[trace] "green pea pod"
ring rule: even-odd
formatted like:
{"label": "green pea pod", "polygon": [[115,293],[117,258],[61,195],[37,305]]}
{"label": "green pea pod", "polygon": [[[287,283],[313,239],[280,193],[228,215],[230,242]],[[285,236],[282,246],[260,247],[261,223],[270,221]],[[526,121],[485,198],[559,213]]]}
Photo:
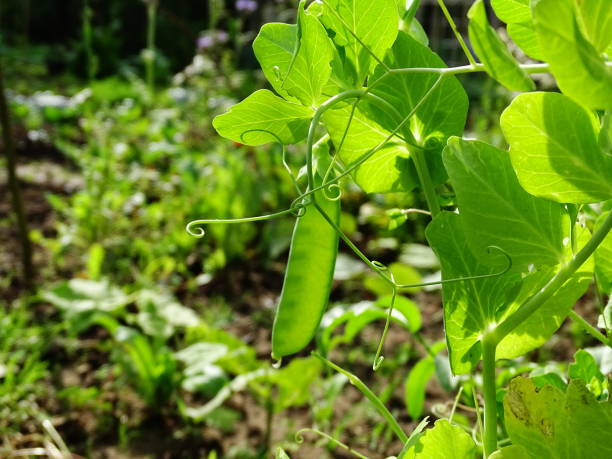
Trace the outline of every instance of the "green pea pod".
{"label": "green pea pod", "polygon": [[[298,352],[308,345],[315,334],[329,299],[338,248],[338,233],[325,219],[316,207],[310,205],[303,216],[298,218],[294,229],[287,268],[280,300],[274,323],[272,337],[272,358],[278,358]],[[340,200],[330,201],[323,196],[321,192],[317,192],[317,202],[333,222],[339,225],[340,211]]]}

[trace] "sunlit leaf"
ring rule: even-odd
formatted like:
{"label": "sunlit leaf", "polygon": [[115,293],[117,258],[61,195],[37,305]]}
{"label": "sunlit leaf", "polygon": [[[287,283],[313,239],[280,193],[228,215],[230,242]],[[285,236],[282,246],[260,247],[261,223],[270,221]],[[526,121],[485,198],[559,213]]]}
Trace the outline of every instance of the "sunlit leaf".
{"label": "sunlit leaf", "polygon": [[521,69],[515,59],[510,53],[493,28],[489,24],[486,12],[485,5],[483,0],[477,0],[472,6],[468,13],[469,21],[469,37],[476,53],[485,67],[488,74],[509,89],[515,91],[529,91],[535,89],[535,85],[527,73]]}
{"label": "sunlit leaf", "polygon": [[314,113],[312,109],[296,104],[285,101],[268,90],[258,90],[241,102],[231,108],[227,113],[217,116],[212,123],[214,127],[220,135],[239,143],[255,146],[271,142],[278,142],[277,137],[284,144],[294,144],[303,140],[307,137],[309,123]]}
{"label": "sunlit leaf", "polygon": [[583,203],[600,202],[612,198],[612,157],[603,154],[598,144],[599,121],[595,115],[567,97],[557,93],[538,92],[518,96],[501,116],[501,127],[510,146],[510,156],[521,185],[531,194],[564,203]]}

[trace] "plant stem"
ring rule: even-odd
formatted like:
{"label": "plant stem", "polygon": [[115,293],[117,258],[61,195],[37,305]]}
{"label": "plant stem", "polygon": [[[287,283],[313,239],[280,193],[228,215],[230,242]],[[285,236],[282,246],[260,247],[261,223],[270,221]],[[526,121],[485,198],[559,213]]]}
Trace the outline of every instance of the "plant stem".
{"label": "plant stem", "polygon": [[578,323],[584,330],[595,338],[603,344],[607,346],[612,347],[612,341],[593,326],[581,316],[572,310],[569,315],[572,319]]}
{"label": "plant stem", "polygon": [[571,261],[567,264],[536,294],[529,299],[515,312],[498,325],[493,333],[493,339],[498,344],[501,340],[535,312],[573,275],[592,254],[605,238],[612,228],[612,212],[610,212],[602,224],[593,235],[589,241],[575,256]]}
{"label": "plant stem", "polygon": [[466,56],[468,60],[472,66],[476,65],[476,61],[471,51],[466,44],[455,23],[443,0],[438,0],[438,3],[453,32]]}
{"label": "plant stem", "polygon": [[17,176],[17,155],[15,151],[15,143],[13,139],[13,129],[4,87],[4,77],[1,59],[0,61],[0,122],[2,125],[2,139],[4,143],[4,153],[6,157],[6,166],[8,174],[8,182],[12,200],[13,208],[17,222],[17,228],[19,240],[21,247],[21,264],[23,272],[23,282],[27,290],[32,290],[34,278],[34,265],[32,262],[32,244],[30,240],[29,232],[25,214],[25,209],[23,203],[23,198]]}
{"label": "plant stem", "polygon": [[85,50],[87,64],[87,70],[88,82],[91,83],[94,79],[96,71],[96,64],[92,46],[92,31],[91,22],[92,10],[89,3],[89,0],[84,0],[82,16],[82,22],[83,20],[82,29],[83,39]]}
{"label": "plant stem", "polygon": [[356,387],[373,405],[388,423],[391,429],[402,443],[403,444],[407,443],[408,437],[403,431],[393,416],[379,398],[356,376],[323,357],[314,351],[312,354],[326,365],[340,373],[344,374],[348,378],[350,383]]}
{"label": "plant stem", "polygon": [[150,95],[154,95],[155,75],[155,40],[156,24],[157,0],[150,0],[147,5],[148,24],[147,25],[147,49],[145,62],[146,66],[146,78]]}
{"label": "plant stem", "polygon": [[439,214],[441,210],[436,191],[431,178],[425,156],[425,152],[423,150],[410,148],[411,156],[414,162],[420,182],[422,188],[430,211],[433,217]]}
{"label": "plant stem", "polygon": [[0,123],[2,127],[2,131],[9,186],[11,193],[13,211],[15,213],[19,238],[21,247],[21,259],[24,284],[27,290],[33,291],[34,269],[32,259],[32,250],[28,227],[25,215],[24,205],[16,171],[16,154],[11,121],[4,85],[4,78],[2,64],[0,59]]}
{"label": "plant stem", "polygon": [[483,370],[482,374],[483,382],[484,412],[484,425],[483,440],[485,457],[489,457],[497,448],[497,408],[495,374],[495,356],[497,343],[486,335],[482,342],[483,364]]}

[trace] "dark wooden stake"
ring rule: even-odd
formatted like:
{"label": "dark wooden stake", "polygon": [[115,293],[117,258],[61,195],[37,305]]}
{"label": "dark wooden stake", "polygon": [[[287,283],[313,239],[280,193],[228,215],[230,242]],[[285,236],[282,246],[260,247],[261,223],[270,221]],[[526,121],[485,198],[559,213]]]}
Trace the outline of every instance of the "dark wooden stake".
{"label": "dark wooden stake", "polygon": [[8,177],[8,183],[12,200],[12,204],[16,219],[19,239],[21,246],[21,256],[23,275],[23,282],[26,288],[31,291],[33,289],[34,277],[34,269],[32,259],[32,249],[25,213],[23,200],[16,172],[16,153],[12,130],[11,120],[4,85],[4,79],[2,63],[0,58],[0,124],[2,128],[2,132]]}

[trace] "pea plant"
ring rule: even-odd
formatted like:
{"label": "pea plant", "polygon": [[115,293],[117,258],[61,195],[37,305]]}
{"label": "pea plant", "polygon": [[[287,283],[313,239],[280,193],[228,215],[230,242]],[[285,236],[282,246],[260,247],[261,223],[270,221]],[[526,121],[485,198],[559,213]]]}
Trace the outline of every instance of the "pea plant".
{"label": "pea plant", "polygon": [[[414,286],[398,284],[388,267],[368,257],[340,230],[341,185],[351,179],[367,193],[423,192],[432,217],[425,236],[441,262],[445,337],[452,371],[456,376],[480,371],[485,412],[480,439],[484,457],[579,458],[612,457],[612,405],[608,400],[608,385],[595,395],[587,377],[574,377],[565,387],[537,386],[528,378],[514,378],[499,410],[495,383],[497,361],[517,358],[545,344],[569,315],[605,346],[610,346],[610,303],[603,313],[600,327],[594,327],[572,309],[594,280],[601,297],[610,295],[612,284],[612,89],[612,8],[608,0],[491,0],[492,8],[517,46],[536,63],[520,64],[489,22],[485,1],[476,0],[468,13],[470,47],[459,32],[443,0],[437,0],[469,63],[449,68],[428,45],[428,38],[416,18],[419,0],[301,0],[295,25],[272,23],[263,26],[252,47],[273,91],[259,90],[215,119],[213,125],[223,137],[248,145],[281,144],[286,168],[294,180],[297,196],[290,207],[272,214],[231,220],[197,220],[186,226],[191,235],[203,237],[205,224],[252,222],[293,215],[296,219],[288,264],[272,335],[273,357],[277,359],[299,352],[311,343],[328,302],[339,239],[388,284],[391,297],[386,324],[373,366],[374,371],[383,363],[382,348],[398,290]],[[423,422],[409,437],[377,397],[354,375],[319,355],[326,364],[343,373],[372,401],[404,446],[398,457],[474,457],[480,446],[458,426],[442,419],[426,430]],[[501,115],[500,124],[509,147],[508,152],[477,140],[462,138],[468,112],[468,98],[458,76],[482,71],[517,95]],[[304,168],[297,175],[287,163],[285,146],[306,142]],[[532,74],[552,73],[561,92],[537,92]],[[441,186],[454,192],[452,204],[440,197]]]}

